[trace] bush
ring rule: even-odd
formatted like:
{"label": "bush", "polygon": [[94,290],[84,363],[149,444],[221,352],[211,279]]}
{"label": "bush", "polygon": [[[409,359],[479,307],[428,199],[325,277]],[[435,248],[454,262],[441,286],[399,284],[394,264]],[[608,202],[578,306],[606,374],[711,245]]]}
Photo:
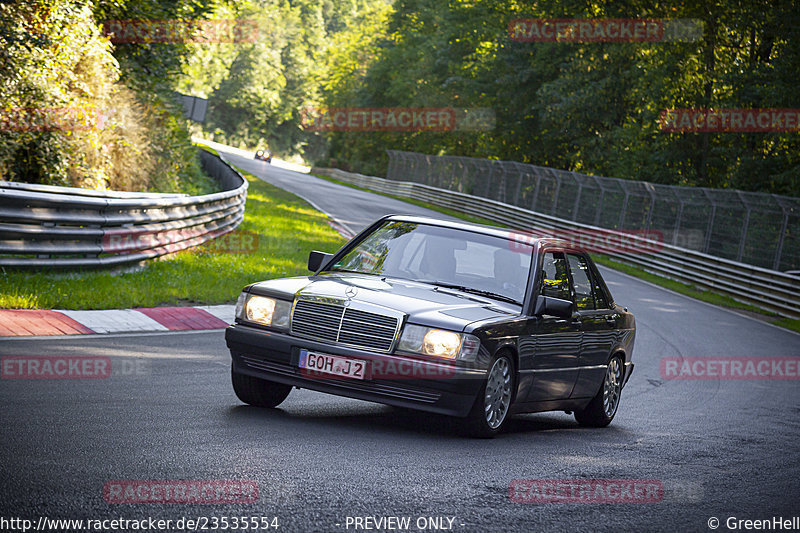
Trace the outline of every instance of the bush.
{"label": "bush", "polygon": [[213,181],[202,173],[180,109],[170,101],[171,97],[153,93],[136,93],[120,81],[120,69],[108,38],[101,33],[89,3],[60,0],[49,2],[37,0],[30,3],[0,4],[0,71],[11,74],[0,86],[0,156],[0,178],[7,180],[100,189],[200,193],[213,191]]}

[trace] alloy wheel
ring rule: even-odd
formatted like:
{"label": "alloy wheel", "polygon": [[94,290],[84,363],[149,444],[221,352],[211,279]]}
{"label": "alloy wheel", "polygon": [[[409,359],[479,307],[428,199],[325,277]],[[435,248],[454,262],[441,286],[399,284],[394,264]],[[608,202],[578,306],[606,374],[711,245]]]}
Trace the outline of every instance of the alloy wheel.
{"label": "alloy wheel", "polygon": [[621,365],[618,358],[614,357],[609,363],[606,374],[603,387],[603,406],[605,414],[609,418],[613,417],[618,407],[622,383],[622,374]]}
{"label": "alloy wheel", "polygon": [[484,409],[485,419],[488,426],[492,429],[498,428],[503,422],[507,414],[510,405],[511,395],[511,368],[508,359],[504,357],[499,357],[494,363],[490,371],[488,376],[485,394]]}

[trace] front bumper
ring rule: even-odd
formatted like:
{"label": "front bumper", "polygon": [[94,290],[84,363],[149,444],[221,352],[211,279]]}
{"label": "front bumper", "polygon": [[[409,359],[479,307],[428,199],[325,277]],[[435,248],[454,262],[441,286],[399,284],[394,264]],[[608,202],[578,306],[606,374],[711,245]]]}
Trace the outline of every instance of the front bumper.
{"label": "front bumper", "polygon": [[226,329],[226,343],[231,352],[233,368],[235,372],[311,390],[353,398],[459,417],[467,416],[485,379],[486,369],[463,368],[435,362],[413,360],[414,371],[406,377],[400,376],[396,379],[377,378],[362,380],[347,378],[308,376],[299,366],[300,350],[306,350],[367,360],[382,368],[397,367],[410,364],[408,358],[390,354],[379,354],[362,350],[303,339],[242,324],[234,324]]}

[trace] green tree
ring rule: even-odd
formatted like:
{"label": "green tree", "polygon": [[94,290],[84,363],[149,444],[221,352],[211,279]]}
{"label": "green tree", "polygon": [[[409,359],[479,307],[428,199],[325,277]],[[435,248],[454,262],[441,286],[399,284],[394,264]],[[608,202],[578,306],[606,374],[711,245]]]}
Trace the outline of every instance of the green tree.
{"label": "green tree", "polygon": [[[796,133],[664,133],[657,122],[662,111],[669,108],[706,108],[797,107],[793,77],[799,69],[798,10],[792,1],[743,0],[739,2],[693,0],[676,5],[627,0],[608,2],[546,0],[533,4],[504,0],[457,1],[397,0],[384,38],[357,53],[375,58],[357,82],[341,77],[325,92],[352,106],[424,106],[491,107],[496,112],[496,127],[492,132],[340,133],[331,135],[330,156],[335,162],[347,162],[355,168],[380,174],[386,167],[385,149],[403,149],[428,153],[466,155],[514,160],[602,175],[667,183],[722,187],[800,195],[800,141]],[[647,18],[700,20],[704,29],[701,39],[684,42],[517,43],[508,37],[508,22],[518,17],[545,18]]]}

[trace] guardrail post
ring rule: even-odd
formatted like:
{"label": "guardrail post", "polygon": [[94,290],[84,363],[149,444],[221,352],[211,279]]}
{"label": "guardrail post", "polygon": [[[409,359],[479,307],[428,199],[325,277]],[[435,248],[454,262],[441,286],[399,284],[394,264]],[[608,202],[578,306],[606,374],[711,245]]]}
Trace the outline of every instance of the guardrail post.
{"label": "guardrail post", "polygon": [[507,193],[506,195],[507,187],[507,166],[506,162],[502,161],[498,161],[497,163],[500,167],[500,181],[497,193],[497,197],[496,200],[505,203],[509,203],[506,201]]}
{"label": "guardrail post", "polygon": [[624,221],[625,219],[627,209],[629,200],[629,192],[627,188],[623,184],[624,195],[624,199],[620,213],[619,223],[617,229],[623,229],[625,225]]}
{"label": "guardrail post", "polygon": [[652,184],[648,184],[647,190],[651,198],[650,207],[649,205],[648,214],[644,230],[648,233],[651,228],[652,219],[656,201],[656,196],[653,189]]}
{"label": "guardrail post", "polygon": [[777,247],[773,264],[773,270],[780,270],[780,262],[786,233],[788,225],[789,214],[785,207],[781,206],[783,213],[783,217],[782,226],[779,235],[779,239]]}
{"label": "guardrail post", "polygon": [[737,261],[741,261],[743,256],[749,224],[751,209],[744,199],[741,191],[736,190],[736,192],[742,204],[746,210],[745,216],[743,221],[737,255]]}
{"label": "guardrail post", "polygon": [[561,181],[556,173],[553,169],[549,169],[552,176],[553,175],[556,186],[554,194],[552,206],[549,214],[554,215],[556,214],[557,210],[558,201],[560,192]]}
{"label": "guardrail post", "polygon": [[531,204],[531,210],[535,212],[537,211],[537,204],[540,188],[541,179],[536,168],[537,167],[533,167],[534,171],[532,175],[535,181],[535,187],[533,197]]}
{"label": "guardrail post", "polygon": [[485,164],[487,165],[489,169],[488,176],[484,180],[486,185],[482,196],[485,198],[490,198],[489,190],[490,192],[491,180],[495,169],[494,165],[491,160],[486,160]]}
{"label": "guardrail post", "polygon": [[[422,179],[423,183],[428,185],[432,185],[431,180],[432,182],[431,175],[431,157],[433,156],[427,155],[423,156],[424,167]],[[423,166],[419,167],[423,169]]]}
{"label": "guardrail post", "polygon": [[572,220],[577,221],[578,217],[579,208],[581,195],[582,195],[583,185],[576,175],[572,172],[572,176],[575,181],[577,185],[578,189],[572,211]]}
{"label": "guardrail post", "polygon": [[389,162],[387,167],[387,171],[386,175],[387,179],[392,179],[393,175],[393,169],[396,163],[396,158],[393,150],[385,150],[389,158]]}
{"label": "guardrail post", "polygon": [[420,165],[420,154],[411,154],[410,152],[409,156],[410,160],[410,164],[408,173],[408,177],[411,181],[420,182],[420,178],[418,174],[418,168]]}
{"label": "guardrail post", "polygon": [[413,180],[412,174],[412,170],[414,165],[413,160],[411,156],[408,152],[402,152],[402,173],[398,175],[398,179],[402,179]]}
{"label": "guardrail post", "polygon": [[512,162],[517,172],[518,176],[517,184],[515,194],[515,198],[514,205],[521,206],[521,192],[523,179],[523,175],[522,165],[517,162]]}
{"label": "guardrail post", "polygon": [[600,226],[600,221],[604,202],[606,189],[603,183],[595,176],[591,176],[594,178],[595,182],[600,190],[600,199],[599,199],[595,214],[594,221],[594,226]]}
{"label": "guardrail post", "polygon": [[711,214],[708,221],[704,246],[703,252],[708,253],[710,246],[711,236],[713,231],[713,227],[715,220],[716,210],[717,204],[704,187],[701,190],[708,200],[711,206]]}
{"label": "guardrail post", "polygon": [[679,206],[675,224],[672,242],[672,245],[676,245],[681,225],[681,223],[684,207],[684,203],[685,203],[683,199],[679,197]]}

